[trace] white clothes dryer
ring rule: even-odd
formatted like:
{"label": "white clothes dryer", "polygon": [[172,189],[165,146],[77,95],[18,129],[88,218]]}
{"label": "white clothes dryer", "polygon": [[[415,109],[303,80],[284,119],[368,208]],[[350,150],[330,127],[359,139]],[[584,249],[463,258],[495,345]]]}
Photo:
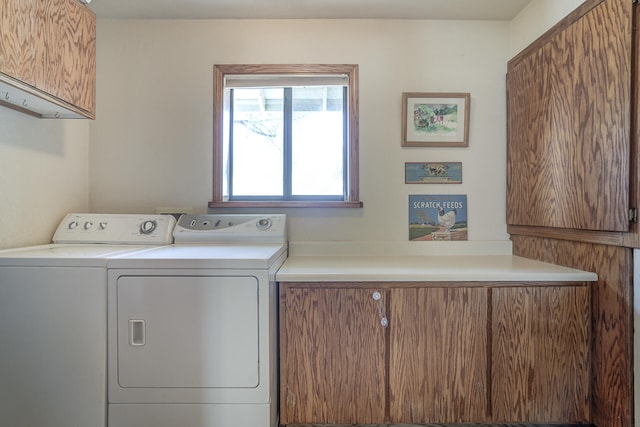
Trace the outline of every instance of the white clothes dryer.
{"label": "white clothes dryer", "polygon": [[110,260],[108,266],[108,351],[109,427],[276,427],[278,422],[277,357],[277,294],[275,273],[287,256],[286,215],[185,215],[180,218],[174,232],[175,244]]}
{"label": "white clothes dryer", "polygon": [[172,231],[176,221],[174,217],[153,215],[69,214],[60,224],[51,244],[0,251],[0,425],[17,427],[34,426],[61,427],[104,427],[106,423],[106,262],[108,258],[172,243]]}

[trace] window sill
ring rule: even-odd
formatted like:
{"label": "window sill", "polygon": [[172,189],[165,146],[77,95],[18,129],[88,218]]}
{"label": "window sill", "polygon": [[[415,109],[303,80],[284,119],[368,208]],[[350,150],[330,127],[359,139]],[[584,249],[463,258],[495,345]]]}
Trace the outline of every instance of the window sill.
{"label": "window sill", "polygon": [[359,201],[230,201],[212,201],[208,203],[208,208],[363,208],[363,202]]}

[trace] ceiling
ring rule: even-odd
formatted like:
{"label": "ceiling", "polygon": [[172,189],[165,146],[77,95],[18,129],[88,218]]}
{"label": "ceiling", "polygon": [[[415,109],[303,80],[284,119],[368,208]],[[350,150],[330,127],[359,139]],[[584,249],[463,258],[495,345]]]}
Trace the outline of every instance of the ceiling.
{"label": "ceiling", "polygon": [[89,6],[95,13],[98,19],[427,19],[450,20],[510,20],[526,6],[530,0],[132,0],[93,0]]}

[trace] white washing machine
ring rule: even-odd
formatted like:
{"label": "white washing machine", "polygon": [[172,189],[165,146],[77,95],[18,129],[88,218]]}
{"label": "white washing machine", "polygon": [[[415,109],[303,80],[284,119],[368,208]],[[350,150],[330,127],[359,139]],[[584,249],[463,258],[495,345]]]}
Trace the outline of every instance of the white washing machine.
{"label": "white washing machine", "polygon": [[135,215],[68,214],[54,233],[53,244],[0,251],[0,425],[15,427],[39,426],[54,427],[102,427],[106,425],[106,261],[109,257],[141,251],[172,242],[172,231],[176,221],[174,217]]}
{"label": "white washing machine", "polygon": [[108,264],[108,351],[109,427],[274,427],[278,425],[277,352],[277,295],[275,273],[287,257],[286,215],[185,215],[180,218],[174,230],[175,244],[110,260]]}

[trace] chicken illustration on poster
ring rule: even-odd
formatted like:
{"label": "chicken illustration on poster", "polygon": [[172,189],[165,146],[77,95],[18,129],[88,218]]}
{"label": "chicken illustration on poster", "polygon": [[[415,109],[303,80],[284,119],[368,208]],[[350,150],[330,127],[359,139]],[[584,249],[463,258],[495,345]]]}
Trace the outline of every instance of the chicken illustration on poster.
{"label": "chicken illustration on poster", "polygon": [[467,226],[467,195],[409,195],[409,241],[467,240],[468,231]]}

